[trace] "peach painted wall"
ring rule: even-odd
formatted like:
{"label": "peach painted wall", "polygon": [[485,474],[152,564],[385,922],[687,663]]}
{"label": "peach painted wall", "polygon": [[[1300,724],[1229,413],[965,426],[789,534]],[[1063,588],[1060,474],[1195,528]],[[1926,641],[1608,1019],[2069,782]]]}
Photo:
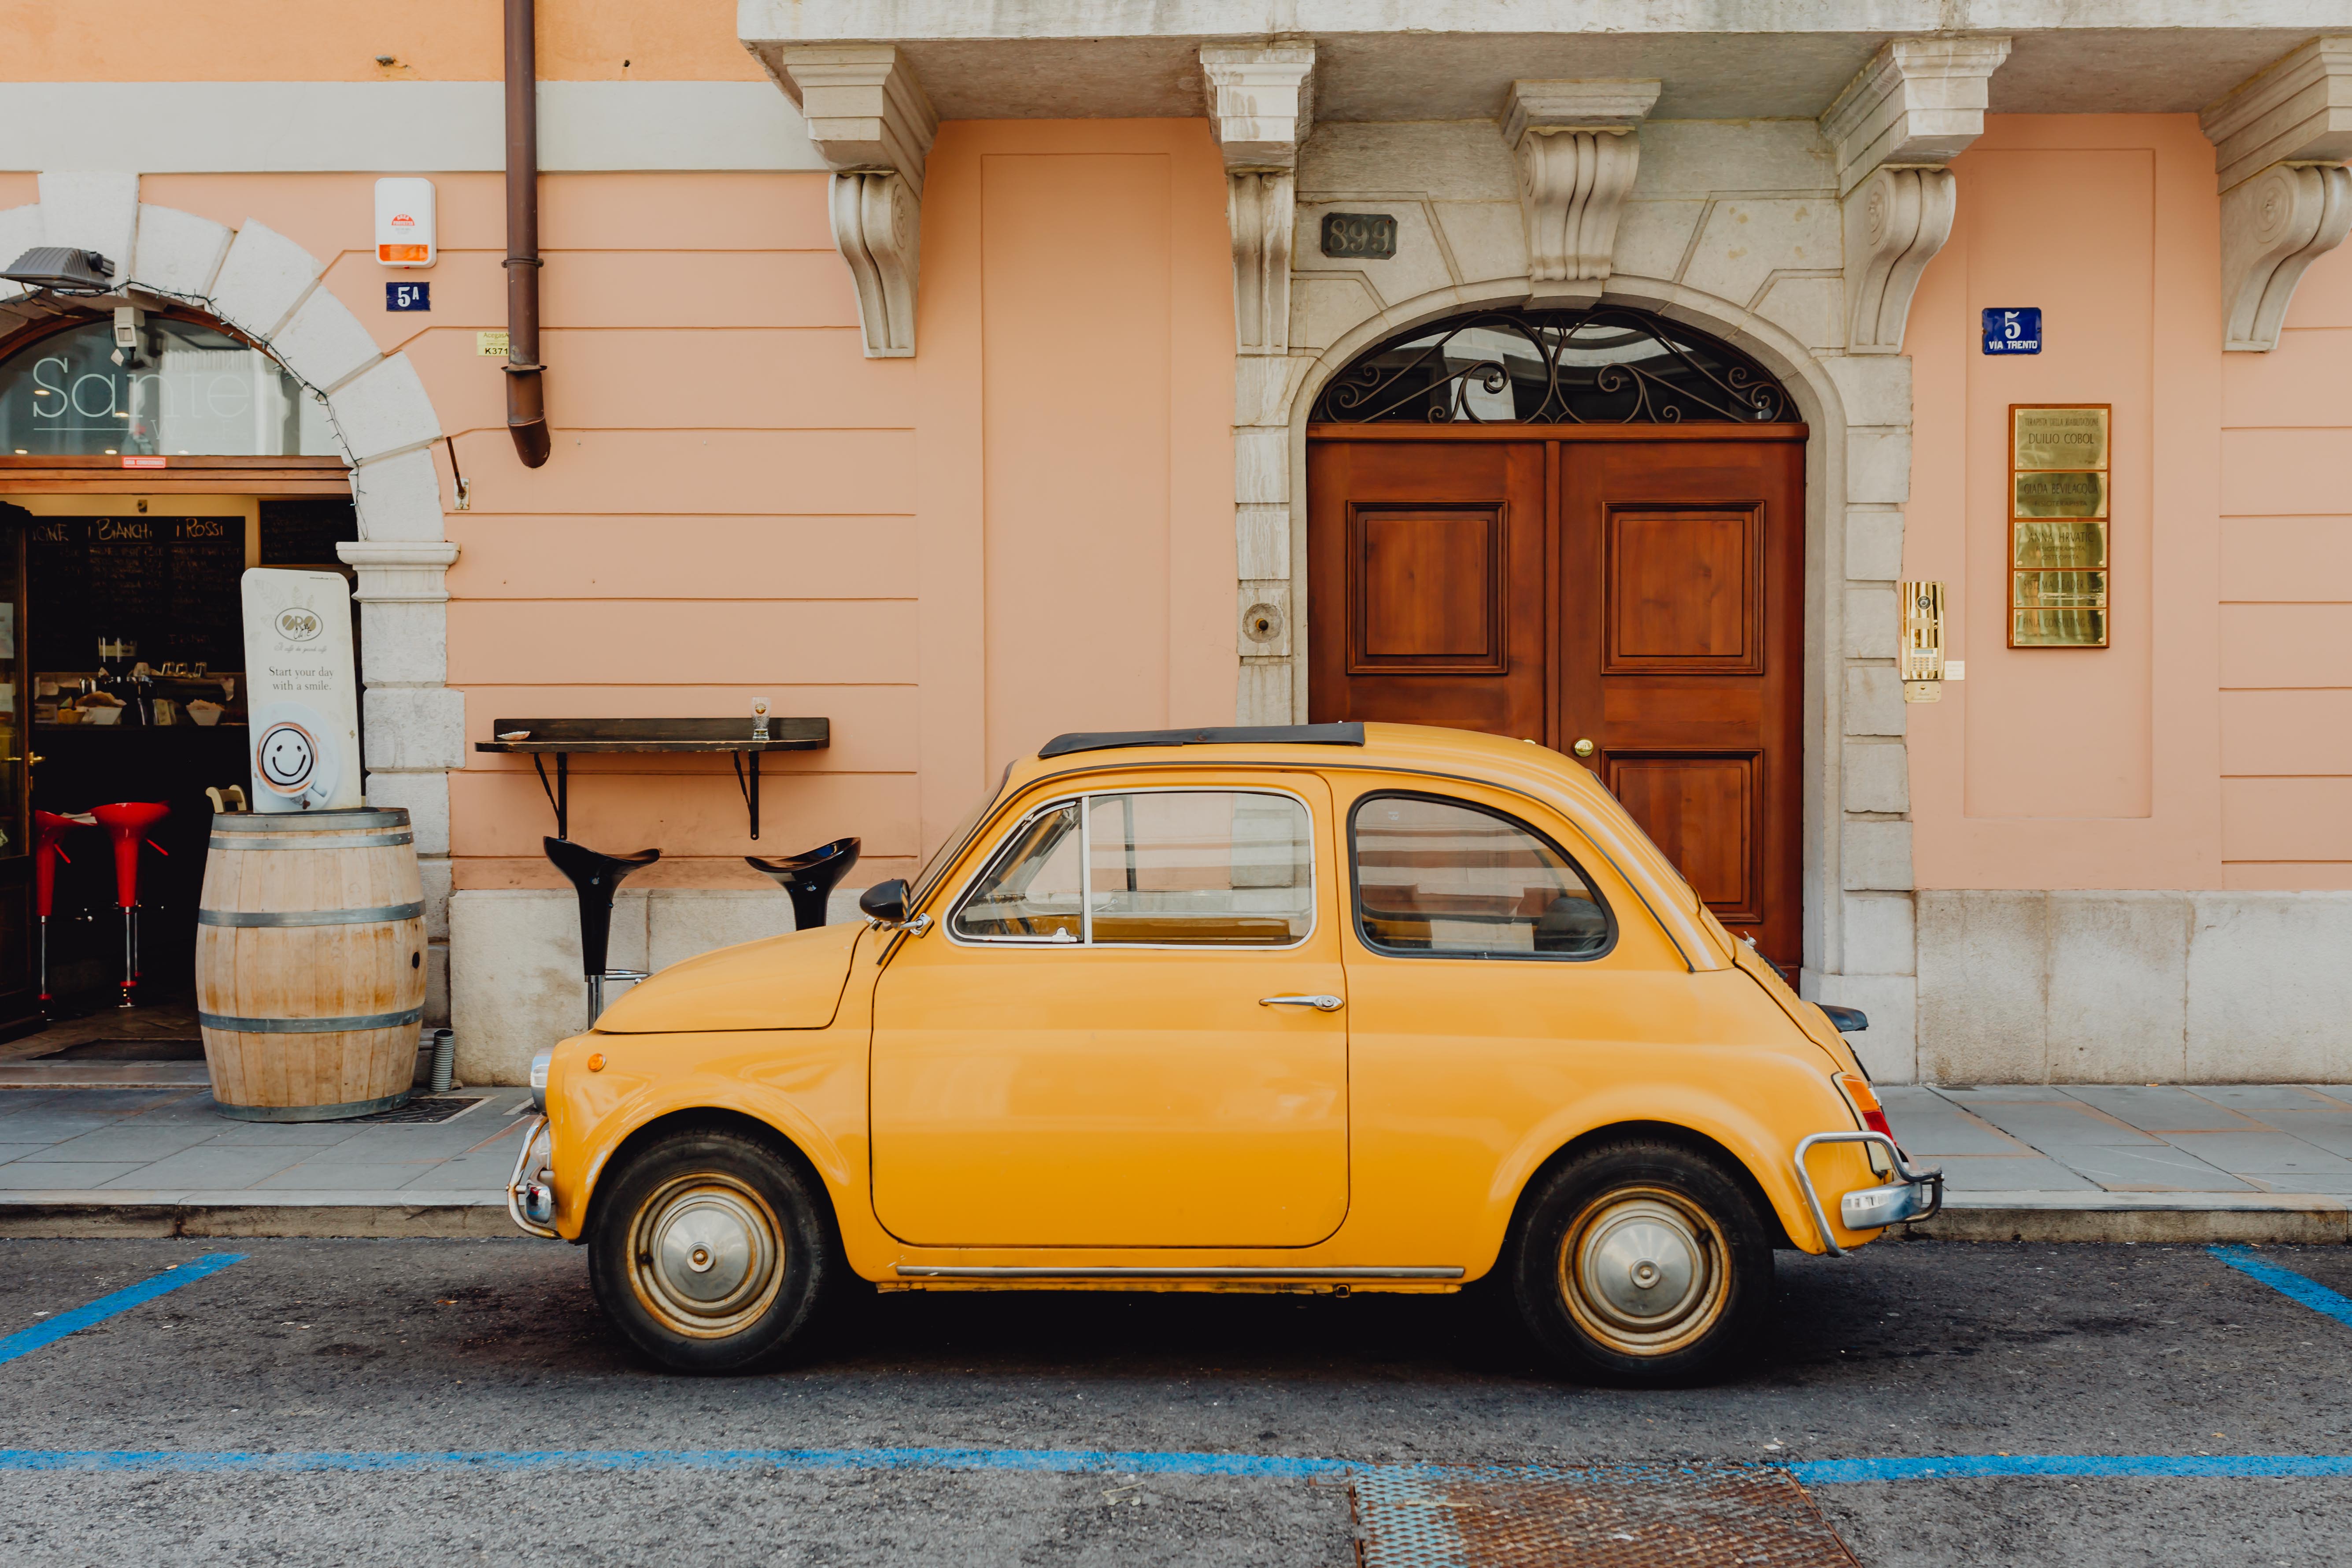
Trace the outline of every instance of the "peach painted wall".
{"label": "peach painted wall", "polygon": [[[502,7],[494,0],[240,0],[233,26],[224,26],[222,9],[174,0],[116,0],[104,6],[74,5],[56,0],[0,0],[0,39],[7,39],[7,80],[19,81],[494,80],[502,78]],[[763,72],[737,39],[734,0],[537,0],[538,72],[542,79],[761,79]],[[389,54],[395,63],[380,67],[375,57]]]}
{"label": "peach painted wall", "polygon": [[[1958,162],[1959,220],[1916,298],[1906,348],[1914,360],[1916,441],[1905,572],[1950,585],[1948,653],[1968,669],[1937,704],[1908,707],[1916,875],[1919,888],[2352,888],[2352,396],[2343,374],[2352,341],[2352,258],[2338,251],[2311,269],[2273,353],[2221,352],[2217,220],[2212,152],[2190,116],[1997,117]],[[2114,404],[2113,646],[2105,651],[2006,648],[2006,411],[2011,402]],[[1980,309],[2040,304],[2046,345],[2040,357],[1991,358],[1978,352]]]}

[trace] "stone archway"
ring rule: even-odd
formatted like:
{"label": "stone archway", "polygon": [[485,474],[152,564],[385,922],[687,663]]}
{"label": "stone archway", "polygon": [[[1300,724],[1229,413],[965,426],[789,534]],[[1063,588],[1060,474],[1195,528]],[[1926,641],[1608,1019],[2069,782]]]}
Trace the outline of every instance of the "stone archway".
{"label": "stone archway", "polygon": [[[1239,403],[1259,428],[1236,430],[1238,515],[1244,577],[1279,563],[1279,581],[1244,581],[1243,721],[1285,721],[1307,712],[1307,422],[1325,385],[1362,353],[1392,334],[1486,306],[1620,304],[1693,325],[1752,355],[1780,380],[1806,424],[1806,595],[1804,642],[1804,990],[1821,1000],[1853,1004],[1874,1014],[1874,1063],[1888,1077],[1912,1077],[1916,995],[1907,784],[1899,688],[1891,670],[1897,621],[1890,579],[1899,563],[1911,410],[1908,359],[1818,353],[1788,330],[1754,311],[1675,282],[1620,274],[1567,293],[1531,287],[1524,278],[1449,287],[1363,316],[1313,355],[1287,358],[1277,386],[1243,386]],[[1270,511],[1286,523],[1287,542],[1262,539]],[[1857,581],[1847,556],[1857,548],[1874,558]],[[1240,374],[1264,375],[1244,355]],[[1275,635],[1255,634],[1263,618]]]}
{"label": "stone archway", "polygon": [[[0,253],[11,258],[44,244],[95,250],[114,263],[118,285],[211,314],[258,345],[322,400],[348,462],[361,538],[340,552],[355,571],[362,616],[368,790],[373,803],[407,808],[415,825],[435,967],[432,1005],[447,1008],[447,908],[451,879],[446,772],[463,765],[463,694],[446,688],[446,572],[458,550],[445,539],[441,484],[430,448],[443,435],[429,397],[404,353],[382,353],[365,326],[322,282],[326,264],[292,240],[252,218],[235,228],[192,213],[142,203],[135,173],[44,173],[37,203],[0,212]],[[0,284],[0,310],[24,291]]]}

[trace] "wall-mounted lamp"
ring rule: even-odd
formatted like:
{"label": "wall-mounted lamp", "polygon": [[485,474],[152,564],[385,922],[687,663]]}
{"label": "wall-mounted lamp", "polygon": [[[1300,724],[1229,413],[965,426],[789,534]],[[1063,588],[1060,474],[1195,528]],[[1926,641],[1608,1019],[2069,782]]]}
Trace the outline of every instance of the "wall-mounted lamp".
{"label": "wall-mounted lamp", "polygon": [[68,247],[38,247],[25,251],[0,277],[25,286],[70,293],[104,293],[110,290],[116,268],[111,261],[98,252]]}

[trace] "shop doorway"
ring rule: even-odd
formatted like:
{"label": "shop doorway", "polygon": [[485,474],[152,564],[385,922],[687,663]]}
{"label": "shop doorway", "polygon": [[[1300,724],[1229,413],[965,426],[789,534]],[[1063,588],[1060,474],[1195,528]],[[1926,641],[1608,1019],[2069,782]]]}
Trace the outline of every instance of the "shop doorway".
{"label": "shop doorway", "polygon": [[[336,545],[358,536],[345,463],[335,452],[322,405],[264,354],[214,323],[141,313],[134,320],[65,317],[0,343],[0,1039],[89,1014],[85,1035],[181,1035],[194,1055],[193,961],[195,919],[212,815],[249,792],[240,582],[248,566],[282,565],[349,574]],[[126,969],[117,851],[107,824],[80,821],[100,806],[163,807],[134,837],[138,1016],[119,1013]],[[42,1005],[36,952],[45,928],[48,1003]],[[41,860],[49,860],[48,921],[40,921]]]}
{"label": "shop doorway", "polygon": [[1771,375],[1725,344],[1636,311],[1608,309],[1581,311],[1489,311],[1419,330],[1367,353],[1323,391],[1308,432],[1309,717],[1446,724],[1538,742],[1577,757],[1606,784],[1685,874],[1723,922],[1791,974],[1801,960],[1803,426]]}

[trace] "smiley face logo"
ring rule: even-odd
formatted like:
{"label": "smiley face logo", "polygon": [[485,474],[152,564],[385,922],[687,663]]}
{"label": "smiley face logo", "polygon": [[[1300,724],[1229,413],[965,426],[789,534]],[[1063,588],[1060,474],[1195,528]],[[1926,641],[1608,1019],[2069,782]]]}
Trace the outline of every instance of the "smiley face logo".
{"label": "smiley face logo", "polygon": [[289,795],[299,793],[309,781],[318,760],[313,738],[302,726],[283,721],[268,728],[256,745],[257,764],[263,777],[271,787]]}

